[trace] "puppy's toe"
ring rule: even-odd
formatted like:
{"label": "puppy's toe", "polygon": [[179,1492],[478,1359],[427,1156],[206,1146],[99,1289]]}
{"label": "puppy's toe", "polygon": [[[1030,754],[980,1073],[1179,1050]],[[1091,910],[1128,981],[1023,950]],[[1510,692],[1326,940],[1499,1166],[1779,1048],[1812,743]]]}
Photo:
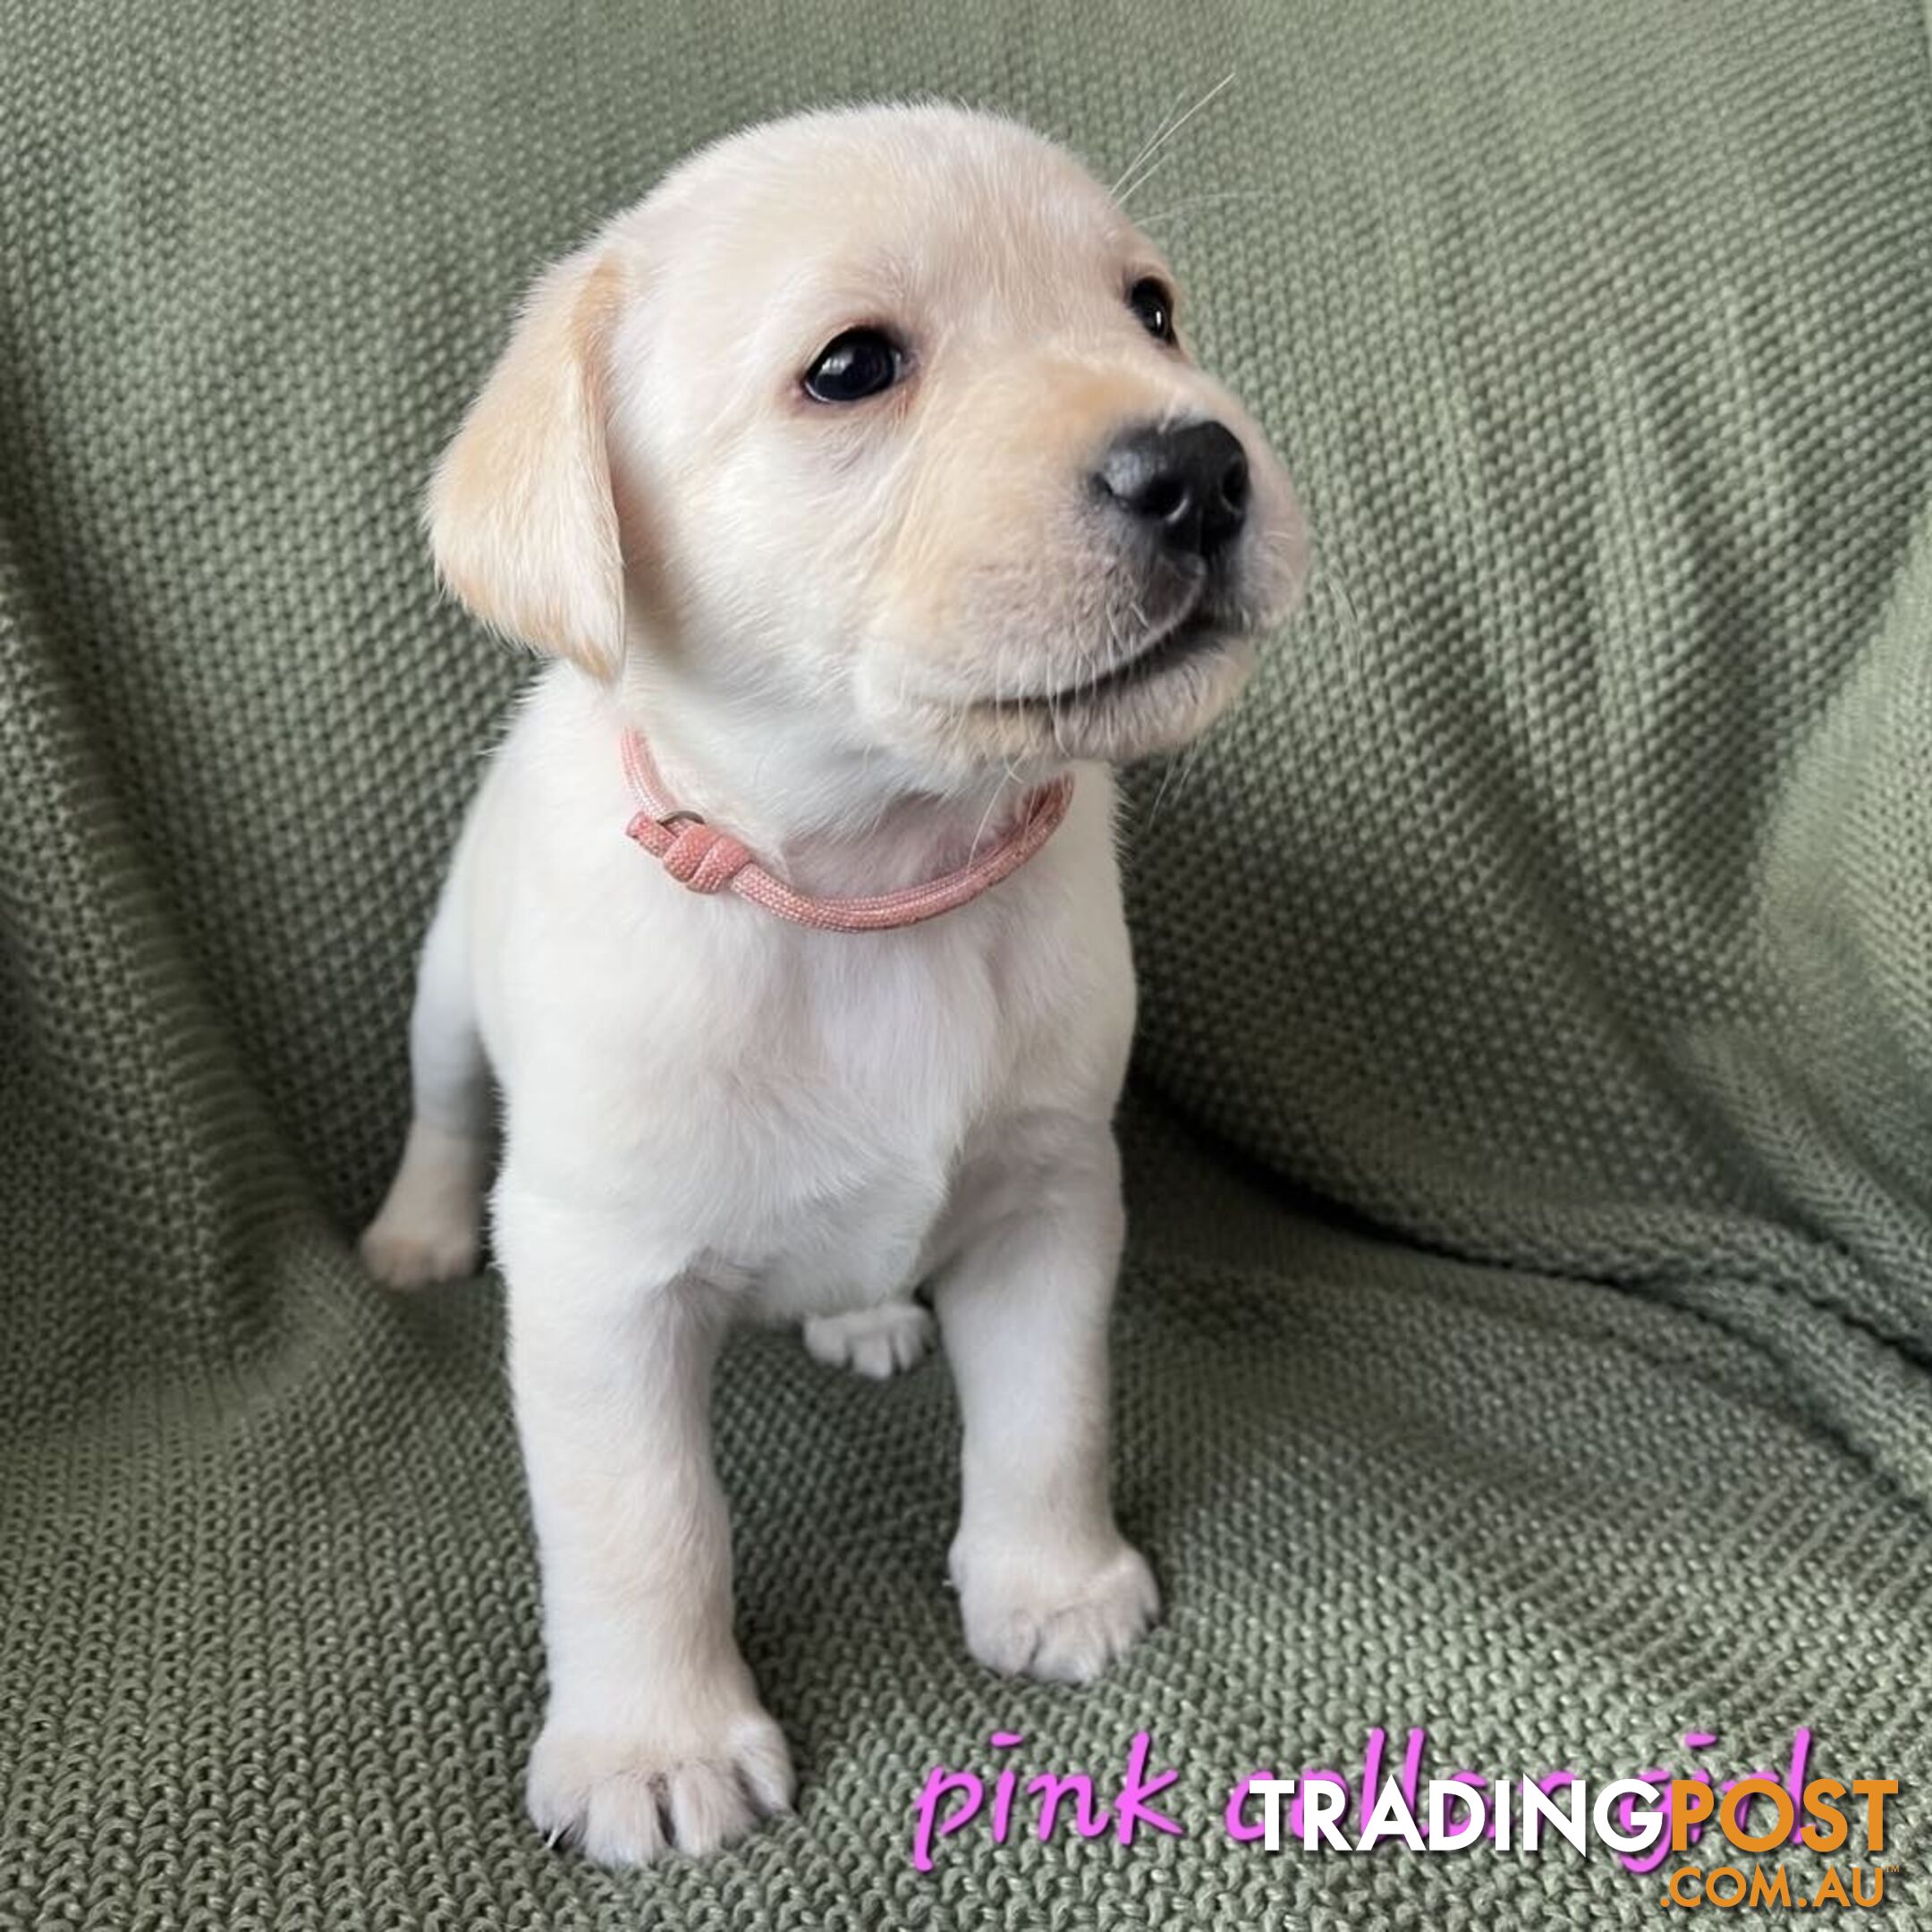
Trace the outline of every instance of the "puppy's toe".
{"label": "puppy's toe", "polygon": [[[663,1813],[663,1794],[657,1778],[646,1773],[618,1771],[595,1781],[582,1795],[580,1804],[567,1812],[553,1810],[547,1820],[538,1819],[549,1843],[575,1842],[592,1862],[614,1867],[647,1863],[663,1855],[669,1846]],[[533,1818],[538,1818],[534,1794],[531,1808]]]}
{"label": "puppy's toe", "polygon": [[1091,1682],[1129,1649],[1153,1623],[1159,1606],[1157,1587],[1143,1557],[1123,1541],[1110,1553],[1089,1563],[1070,1563],[1047,1552],[972,1555],[955,1547],[953,1567],[960,1592],[968,1648],[979,1662],[1003,1674],[1076,1684]]}
{"label": "puppy's toe", "polygon": [[614,1868],[645,1864],[673,1852],[704,1857],[750,1832],[761,1817],[787,1809],[792,1792],[792,1771],[782,1733],[763,1712],[753,1711],[712,1735],[683,1737],[674,1742],[563,1732],[547,1725],[532,1752],[525,1795],[530,1816],[548,1843],[573,1843],[593,1861]]}
{"label": "puppy's toe", "polygon": [[668,1805],[674,1839],[679,1849],[691,1855],[704,1856],[751,1829],[756,1817],[749,1796],[733,1767],[699,1762],[674,1767],[666,1777]]}
{"label": "puppy's toe", "polygon": [[803,1325],[804,1345],[815,1360],[832,1367],[847,1368],[868,1378],[882,1380],[914,1366],[930,1347],[933,1326],[931,1315],[918,1304],[907,1301],[831,1317],[809,1318]]}

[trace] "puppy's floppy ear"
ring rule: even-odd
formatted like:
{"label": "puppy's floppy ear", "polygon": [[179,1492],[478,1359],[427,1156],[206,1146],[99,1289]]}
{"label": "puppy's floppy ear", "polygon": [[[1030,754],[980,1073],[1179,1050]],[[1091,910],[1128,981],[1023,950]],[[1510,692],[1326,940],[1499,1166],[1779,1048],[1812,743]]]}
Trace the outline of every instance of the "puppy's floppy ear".
{"label": "puppy's floppy ear", "polygon": [[606,358],[624,287],[623,265],[607,247],[594,245],[551,267],[533,286],[507,346],[438,465],[426,497],[425,521],[437,569],[450,589],[478,616],[522,642],[572,659],[598,677],[613,677],[622,663],[624,639],[623,559],[607,448]]}

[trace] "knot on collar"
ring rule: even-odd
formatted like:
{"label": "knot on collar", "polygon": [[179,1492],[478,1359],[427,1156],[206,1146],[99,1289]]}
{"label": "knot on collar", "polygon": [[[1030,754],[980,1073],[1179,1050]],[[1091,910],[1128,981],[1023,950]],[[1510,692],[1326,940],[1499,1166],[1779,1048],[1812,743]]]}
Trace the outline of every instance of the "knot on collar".
{"label": "knot on collar", "polygon": [[711,894],[724,890],[741,871],[752,861],[752,854],[739,840],[700,819],[689,818],[669,827],[673,835],[659,855],[664,869],[681,884],[698,894]]}

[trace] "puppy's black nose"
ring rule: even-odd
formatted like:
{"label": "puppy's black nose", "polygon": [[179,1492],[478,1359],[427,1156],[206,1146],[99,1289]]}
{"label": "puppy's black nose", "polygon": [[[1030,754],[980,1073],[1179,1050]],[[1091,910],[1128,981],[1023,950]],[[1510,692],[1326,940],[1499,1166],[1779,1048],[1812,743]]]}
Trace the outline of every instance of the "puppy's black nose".
{"label": "puppy's black nose", "polygon": [[1240,440],[1220,421],[1208,420],[1171,427],[1140,426],[1123,432],[1106,449],[1093,479],[1103,495],[1166,549],[1210,557],[1238,535],[1245,521],[1249,493],[1248,463]]}

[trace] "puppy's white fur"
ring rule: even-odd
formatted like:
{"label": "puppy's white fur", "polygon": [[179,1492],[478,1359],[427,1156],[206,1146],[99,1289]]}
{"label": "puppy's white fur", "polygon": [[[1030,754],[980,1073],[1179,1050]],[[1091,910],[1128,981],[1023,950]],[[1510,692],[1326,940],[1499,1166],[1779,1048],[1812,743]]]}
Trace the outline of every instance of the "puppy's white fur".
{"label": "puppy's white fur", "polygon": [[[561,658],[523,704],[470,811],[423,955],[411,1042],[416,1110],[399,1174],[363,1245],[375,1272],[402,1285],[471,1269],[487,1166],[487,1065],[504,1098],[492,1226],[509,1293],[511,1372],[541,1556],[551,1704],[528,1775],[534,1820],[612,1863],[716,1846],[790,1799],[791,1766],[733,1639],[728,1523],[711,1462],[708,1401],[721,1334],[740,1314],[801,1321],[814,1354],[877,1375],[908,1364],[927,1338],[912,1289],[928,1282],[964,1414],[963,1501],[951,1555],[970,1650],[992,1668],[1084,1681],[1131,1644],[1157,1609],[1151,1574],[1115,1527],[1108,1501],[1106,1324],[1123,1227],[1111,1117],[1125,1070],[1134,995],[1113,846],[1110,760],[1186,740],[1230,699],[1249,665],[1248,634],[1291,602],[1302,573],[1301,521],[1264,438],[1230,395],[1131,314],[1124,292],[1165,267],[1106,195],[1059,150],[1005,122],[926,106],[865,109],[774,123],[706,150],[543,280],[431,487],[430,535],[445,580],[481,616]],[[1041,777],[1076,769],[1072,812],[1042,852],[990,894],[923,926],[857,936],[800,929],[733,899],[692,896],[629,842],[621,733],[643,724],[673,789],[809,893],[881,892],[961,864]],[[1217,590],[1213,640],[1144,676],[1122,670],[1208,594],[1134,553],[1088,487],[1097,452],[1123,426],[1207,417],[1233,429],[1250,462],[1249,526]],[[823,343],[856,325],[888,326],[906,352],[904,380],[863,404],[815,404],[799,383]]]}

